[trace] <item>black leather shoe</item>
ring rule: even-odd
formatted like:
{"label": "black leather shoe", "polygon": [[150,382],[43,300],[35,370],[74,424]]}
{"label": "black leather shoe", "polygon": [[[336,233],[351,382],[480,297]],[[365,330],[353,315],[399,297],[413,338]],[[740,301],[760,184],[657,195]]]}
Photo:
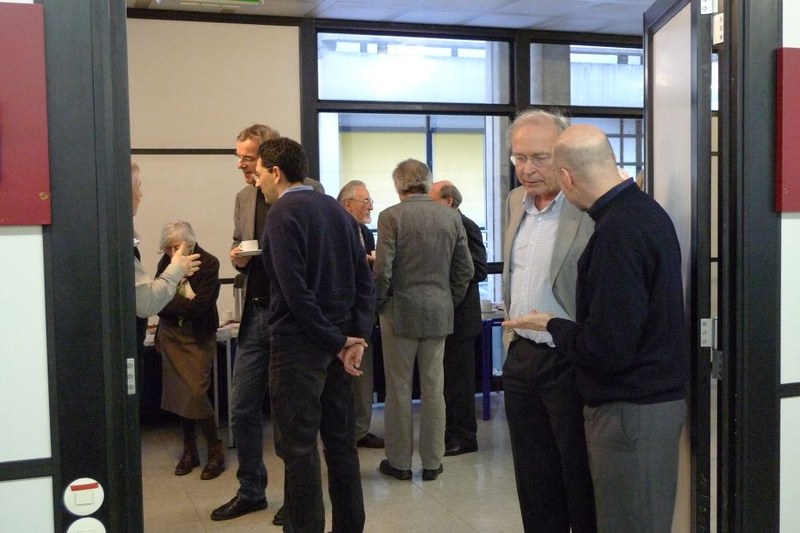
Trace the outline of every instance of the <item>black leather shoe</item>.
{"label": "black leather shoe", "polygon": [[442,464],[436,469],[423,469],[422,473],[422,477],[423,481],[427,481],[436,480],[443,471],[443,465]]}
{"label": "black leather shoe", "polygon": [[396,468],[392,466],[388,459],[381,460],[379,467],[379,472],[385,475],[391,476],[399,480],[409,480],[412,478],[412,474],[411,470],[401,470]]}
{"label": "black leather shoe", "polygon": [[267,503],[266,498],[254,501],[248,501],[240,499],[237,494],[233,499],[214,510],[211,514],[211,519],[217,521],[227,520],[236,518],[254,511],[262,510],[267,508]]}
{"label": "black leather shoe", "polygon": [[458,439],[453,439],[446,443],[445,452],[444,454],[446,457],[451,456],[455,456],[468,453],[476,452],[478,449],[477,442],[473,441],[466,441]]}
{"label": "black leather shoe", "polygon": [[274,516],[272,522],[272,524],[278,526],[282,526],[284,523],[284,512],[285,506],[281,506]]}
{"label": "black leather shoe", "polygon": [[357,447],[371,448],[376,449],[381,449],[385,447],[384,439],[377,436],[371,433],[367,433],[367,434],[356,442]]}

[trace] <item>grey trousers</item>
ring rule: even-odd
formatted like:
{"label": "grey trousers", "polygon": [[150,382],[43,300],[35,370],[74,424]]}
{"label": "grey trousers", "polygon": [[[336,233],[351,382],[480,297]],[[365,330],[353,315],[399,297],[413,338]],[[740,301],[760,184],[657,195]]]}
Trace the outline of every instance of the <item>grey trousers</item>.
{"label": "grey trousers", "polygon": [[353,388],[354,409],[355,423],[355,434],[356,440],[363,438],[369,431],[371,423],[373,402],[374,382],[373,346],[371,339],[367,339],[369,345],[365,350],[362,359],[360,368],[362,375],[352,380]]}
{"label": "grey trousers", "polygon": [[680,434],[686,418],[686,404],[684,400],[651,404],[636,404],[620,402],[584,408],[585,427],[590,467],[594,488],[598,529],[598,533],[670,533],[677,487]]}
{"label": "grey trousers", "polygon": [[392,466],[402,470],[411,469],[414,434],[413,428],[412,395],[414,361],[417,361],[420,376],[421,410],[419,436],[419,451],[423,469],[436,469],[440,466],[444,453],[445,412],[443,362],[445,337],[415,338],[395,337],[391,319],[382,315],[380,319],[386,383],[385,418],[385,454]]}

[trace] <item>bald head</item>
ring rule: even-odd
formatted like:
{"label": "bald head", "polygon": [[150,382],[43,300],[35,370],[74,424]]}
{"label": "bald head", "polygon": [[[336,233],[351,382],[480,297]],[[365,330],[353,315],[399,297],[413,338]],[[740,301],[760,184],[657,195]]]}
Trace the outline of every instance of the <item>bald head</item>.
{"label": "bald head", "polygon": [[554,149],[554,163],[559,175],[561,186],[568,200],[582,210],[586,210],[601,196],[610,189],[620,183],[622,179],[617,169],[615,157],[609,141],[603,131],[593,125],[582,124],[569,127],[560,135]]}
{"label": "bald head", "polygon": [[452,182],[445,180],[441,180],[433,183],[429,195],[434,201],[457,209],[462,202],[462,195]]}

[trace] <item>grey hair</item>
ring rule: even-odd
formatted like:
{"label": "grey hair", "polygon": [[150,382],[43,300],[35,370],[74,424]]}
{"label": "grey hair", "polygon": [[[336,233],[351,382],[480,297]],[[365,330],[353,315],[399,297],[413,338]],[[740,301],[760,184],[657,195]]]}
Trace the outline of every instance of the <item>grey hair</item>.
{"label": "grey hair", "polygon": [[176,238],[182,242],[185,242],[189,248],[193,247],[197,241],[192,226],[186,221],[178,220],[165,224],[161,231],[159,245],[159,251],[163,253],[168,248],[168,244]]}
{"label": "grey hair", "polygon": [[515,132],[521,125],[534,122],[547,121],[552,121],[557,127],[560,133],[569,127],[569,121],[558,109],[554,109],[547,111],[540,109],[529,109],[518,114],[507,130],[506,135],[507,146],[511,147],[511,141]]}
{"label": "grey hair", "polygon": [[362,187],[366,189],[366,185],[363,181],[359,180],[351,180],[344,185],[340,191],[336,199],[340,204],[344,205],[344,202],[355,197],[355,189]]}
{"label": "grey hair", "polygon": [[242,142],[251,139],[256,141],[259,145],[263,142],[269,139],[276,139],[280,137],[280,135],[278,131],[268,126],[261,124],[255,124],[242,130],[237,136],[237,142]]}
{"label": "grey hair", "polygon": [[432,175],[428,166],[424,163],[415,159],[408,159],[398,164],[392,174],[392,176],[397,193],[401,195],[406,194],[426,194],[430,191],[432,183]]}
{"label": "grey hair", "polygon": [[461,204],[463,200],[462,195],[455,185],[451,183],[446,183],[441,186],[439,191],[442,199],[452,199],[452,208],[458,208]]}

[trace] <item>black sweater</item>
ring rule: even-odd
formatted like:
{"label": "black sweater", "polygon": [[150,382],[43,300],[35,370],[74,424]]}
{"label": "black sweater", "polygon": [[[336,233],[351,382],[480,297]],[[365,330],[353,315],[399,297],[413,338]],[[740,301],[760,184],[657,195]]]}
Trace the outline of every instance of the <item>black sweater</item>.
{"label": "black sweater", "polygon": [[616,401],[644,404],[684,399],[688,368],[688,348],[684,315],[680,247],[671,219],[656,201],[638,189],[632,181],[627,181],[610,190],[587,211],[595,222],[595,230],[579,260],[576,290],[576,322],[558,318],[549,321],[548,328],[556,345],[575,365],[577,387],[587,405],[593,406]]}
{"label": "black sweater", "polygon": [[314,340],[321,349],[335,355],[345,344],[346,336],[369,338],[374,320],[375,301],[372,277],[360,239],[358,223],[331,197],[309,190],[299,190],[285,193],[269,210],[262,240],[262,257],[271,282],[271,298],[268,322],[271,335],[302,335]]}

